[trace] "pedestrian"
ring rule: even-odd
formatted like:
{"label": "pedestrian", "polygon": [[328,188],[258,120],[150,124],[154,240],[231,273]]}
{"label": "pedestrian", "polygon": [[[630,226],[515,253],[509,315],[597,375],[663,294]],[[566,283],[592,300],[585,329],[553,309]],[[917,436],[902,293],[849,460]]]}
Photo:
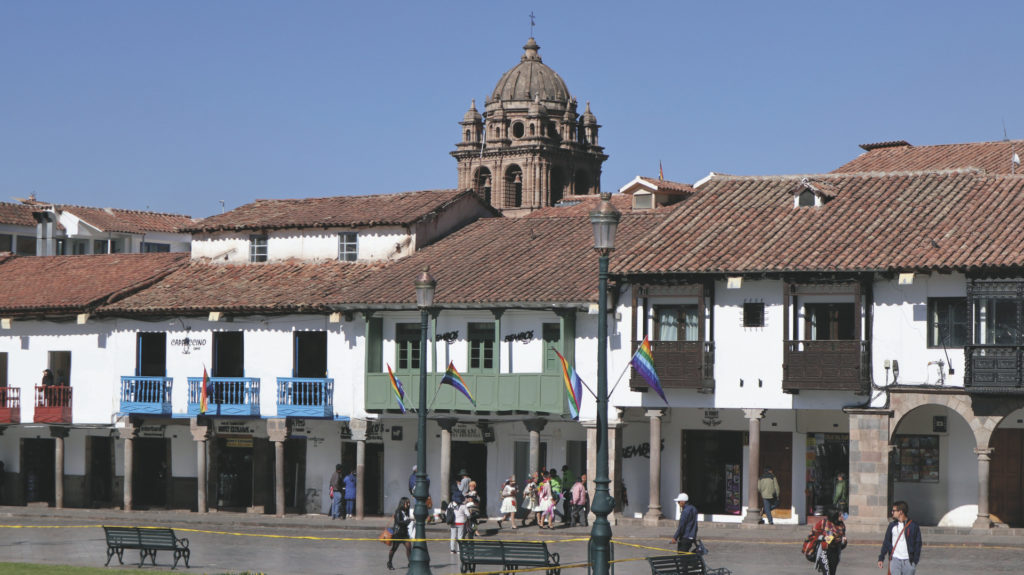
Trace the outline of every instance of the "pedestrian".
{"label": "pedestrian", "polygon": [[536,474],[532,474],[527,478],[521,508],[526,510],[522,522],[522,526],[526,527],[529,519],[533,516],[533,524],[539,524],[539,516],[538,509],[540,508],[538,486],[536,480]]}
{"label": "pedestrian", "polygon": [[571,525],[574,526],[581,524],[584,526],[588,526],[588,519],[585,512],[588,495],[585,483],[586,481],[586,474],[582,474],[573,485],[571,489],[570,496],[572,509],[571,513],[572,521]]}
{"label": "pedestrian", "polygon": [[464,496],[468,494],[469,490],[469,486],[471,479],[468,472],[464,468],[459,471],[458,476],[461,478],[459,484],[459,488],[463,495]]}
{"label": "pedestrian", "polygon": [[539,493],[541,510],[539,525],[540,529],[553,529],[553,511],[555,503],[553,496],[549,472],[545,472],[540,484],[538,492]]}
{"label": "pedestrian", "polygon": [[561,480],[562,490],[561,495],[563,518],[563,523],[571,523],[572,513],[571,490],[576,481],[576,477],[571,470],[568,465],[563,465],[561,469]]}
{"label": "pedestrian", "polygon": [[777,507],[780,490],[779,484],[777,479],[773,472],[773,468],[768,465],[759,479],[757,485],[758,492],[762,498],[764,511],[768,524],[774,524],[772,510]]}
{"label": "pedestrian", "polygon": [[904,501],[895,501],[892,507],[892,513],[893,521],[887,526],[878,560],[878,568],[884,568],[885,555],[889,554],[889,574],[894,575],[914,575],[920,559],[922,540],[920,528],[914,521],[909,519],[909,505]]}
{"label": "pedestrian", "polygon": [[810,538],[819,540],[819,560],[816,561],[818,568],[823,575],[836,575],[841,552],[847,546],[846,527],[842,519],[842,513],[837,509],[831,509],[826,517],[818,521],[812,529]]}
{"label": "pedestrian", "polygon": [[410,533],[409,528],[413,520],[410,508],[410,499],[407,497],[402,497],[393,515],[393,530],[392,541],[388,556],[387,567],[390,570],[394,570],[393,561],[393,556],[400,545],[404,545],[408,561],[411,551]]}
{"label": "pedestrian", "polygon": [[515,518],[517,503],[518,490],[516,484],[516,480],[514,474],[505,481],[501,491],[501,505],[500,510],[502,517],[498,521],[498,528],[502,528],[502,522],[506,520],[511,521],[512,529],[516,529]]}
{"label": "pedestrian", "polygon": [[458,552],[457,542],[465,537],[466,526],[469,521],[470,511],[465,500],[461,502],[452,501],[447,505],[451,513],[446,510],[446,519],[451,518],[450,529],[450,553],[454,554]]}
{"label": "pedestrian", "polygon": [[553,521],[555,515],[559,516],[564,524],[565,517],[559,509],[559,505],[561,501],[563,490],[561,481],[558,476],[556,469],[551,469],[549,473],[549,481],[551,488],[552,500],[551,517]]}
{"label": "pedestrian", "polygon": [[687,493],[679,493],[675,499],[681,511],[680,517],[677,529],[671,542],[677,544],[677,552],[689,552],[697,538],[698,527],[697,522],[698,511],[694,505],[688,503],[689,499]]}
{"label": "pedestrian", "polygon": [[846,512],[848,508],[848,485],[845,473],[840,471],[837,475],[833,498],[833,506],[842,512]]}
{"label": "pedestrian", "polygon": [[353,468],[343,479],[345,510],[345,517],[350,517],[354,516],[356,495],[356,487],[357,479],[356,472]]}
{"label": "pedestrian", "polygon": [[342,478],[342,466],[339,462],[336,466],[335,470],[330,479],[329,486],[329,492],[331,503],[330,516],[332,520],[339,518],[342,498],[342,491],[343,487]]}
{"label": "pedestrian", "polygon": [[417,474],[418,465],[412,465],[412,471],[409,477],[408,484],[408,488],[410,496],[415,497],[414,491],[416,486]]}

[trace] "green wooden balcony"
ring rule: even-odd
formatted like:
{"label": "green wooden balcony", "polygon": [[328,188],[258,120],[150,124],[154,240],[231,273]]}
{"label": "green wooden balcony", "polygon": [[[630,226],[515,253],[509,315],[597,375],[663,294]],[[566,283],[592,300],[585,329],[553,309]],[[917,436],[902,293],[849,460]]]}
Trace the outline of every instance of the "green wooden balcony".
{"label": "green wooden balcony", "polygon": [[[466,397],[448,385],[438,386],[444,373],[428,373],[427,378],[427,404],[429,410],[492,412],[533,412],[559,415],[568,414],[564,385],[561,374],[533,373],[516,374],[472,373],[461,374],[477,405],[475,409]],[[365,401],[366,409],[371,412],[396,411],[398,407],[387,372],[381,373],[367,373],[366,378]],[[407,409],[416,409],[419,403],[419,372],[395,372],[396,377],[402,382],[405,393],[405,405]]]}

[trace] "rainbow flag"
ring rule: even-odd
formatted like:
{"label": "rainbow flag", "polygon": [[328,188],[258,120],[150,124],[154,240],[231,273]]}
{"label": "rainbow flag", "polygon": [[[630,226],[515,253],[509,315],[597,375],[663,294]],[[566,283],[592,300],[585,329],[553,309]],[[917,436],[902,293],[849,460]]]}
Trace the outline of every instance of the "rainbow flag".
{"label": "rainbow flag", "polygon": [[400,409],[403,414],[407,411],[403,401],[405,393],[404,394],[404,389],[400,381],[395,377],[389,364],[387,364],[388,371],[391,383],[391,387],[395,394],[396,400]]}
{"label": "rainbow flag", "polygon": [[206,413],[208,406],[208,383],[209,379],[206,367],[204,366],[203,377],[200,386],[200,408],[199,412],[202,414]]}
{"label": "rainbow flag", "polygon": [[649,339],[646,335],[643,341],[632,358],[631,362],[634,368],[647,382],[650,388],[652,389],[668,404],[667,399],[661,386],[660,381],[655,371],[654,366]]}
{"label": "rainbow flag", "polygon": [[573,420],[578,420],[581,405],[582,395],[582,381],[574,367],[570,368],[565,358],[556,349],[552,348],[561,361],[564,381],[568,397],[570,414]]}
{"label": "rainbow flag", "polygon": [[476,407],[476,403],[469,391],[465,383],[455,368],[453,362],[450,363],[445,374],[441,380],[440,384],[446,384],[450,385],[467,397],[474,407]]}

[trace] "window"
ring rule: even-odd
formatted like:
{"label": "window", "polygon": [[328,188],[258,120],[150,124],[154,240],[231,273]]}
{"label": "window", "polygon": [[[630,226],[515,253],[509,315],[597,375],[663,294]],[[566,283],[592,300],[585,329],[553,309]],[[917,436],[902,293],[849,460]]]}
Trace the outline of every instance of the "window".
{"label": "window", "polygon": [[13,243],[13,236],[9,234],[0,234],[0,252],[8,252],[12,251]]}
{"label": "window", "polygon": [[928,298],[928,347],[934,348],[943,347],[962,347],[966,345],[966,298]]}
{"label": "window", "polygon": [[765,327],[765,306],[763,302],[745,302],[743,306],[743,327],[748,328]]}
{"label": "window", "polygon": [[648,209],[653,209],[653,194],[642,192],[636,192],[633,197],[633,208],[637,210]]}
{"label": "window", "polygon": [[519,122],[513,124],[512,128],[513,136],[516,138],[522,138],[525,134],[525,128],[523,124]]}
{"label": "window", "polygon": [[36,255],[36,239],[31,236],[17,236],[15,250],[17,254],[32,256]]}
{"label": "window", "polygon": [[561,369],[561,363],[554,351],[560,349],[561,335],[560,323],[542,323],[542,334],[544,345],[544,371],[547,373],[559,373]]}
{"label": "window", "polygon": [[48,351],[48,368],[52,371],[54,385],[69,386],[71,385],[70,377],[71,371],[71,351]]}
{"label": "window", "polygon": [[699,326],[698,309],[696,305],[680,305],[676,306],[654,306],[655,319],[654,332],[657,341],[698,341],[699,335]]}
{"label": "window", "polygon": [[854,305],[850,303],[805,304],[805,338],[813,341],[828,340],[854,340]]}
{"label": "window", "polygon": [[976,310],[975,319],[975,330],[977,343],[992,345],[1015,345],[1020,341],[1017,317],[1020,300],[997,298],[980,298],[975,301]]}
{"label": "window", "polygon": [[397,352],[397,369],[404,370],[420,369],[420,342],[421,326],[417,323],[400,323],[395,326],[396,333],[395,337]]}
{"label": "window", "polygon": [[250,235],[250,247],[249,262],[266,262],[268,258],[267,235]]}
{"label": "window", "polygon": [[341,261],[356,261],[358,252],[357,232],[343,232],[339,234],[339,254],[338,259]]}
{"label": "window", "polygon": [[493,369],[494,363],[495,327],[493,323],[468,323],[468,329],[469,351],[470,355],[469,364],[470,369],[483,369],[488,370]]}
{"label": "window", "polygon": [[166,333],[160,332],[143,332],[137,334],[137,358],[136,375],[144,377],[166,377],[166,352],[167,348]]}
{"label": "window", "polygon": [[85,255],[87,252],[87,240],[71,240],[72,251],[73,255]]}
{"label": "window", "polygon": [[144,253],[159,253],[170,252],[170,245],[168,244],[149,242],[142,242],[141,247],[141,251]]}
{"label": "window", "polygon": [[8,356],[7,352],[0,352],[0,387],[8,387]]}
{"label": "window", "polygon": [[902,482],[939,483],[940,444],[938,435],[902,435],[895,437],[895,441],[898,459],[895,481]]}
{"label": "window", "polygon": [[108,245],[107,240],[93,240],[93,254],[104,254],[108,253]]}
{"label": "window", "polygon": [[798,206],[803,207],[812,207],[816,205],[816,197],[814,193],[809,190],[804,190],[799,194],[798,199]]}

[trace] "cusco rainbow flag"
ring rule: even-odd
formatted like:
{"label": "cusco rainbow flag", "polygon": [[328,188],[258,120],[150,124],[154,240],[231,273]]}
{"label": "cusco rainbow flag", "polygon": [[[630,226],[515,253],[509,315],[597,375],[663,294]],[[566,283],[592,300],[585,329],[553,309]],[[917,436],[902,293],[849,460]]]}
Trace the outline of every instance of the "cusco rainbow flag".
{"label": "cusco rainbow flag", "polygon": [[476,407],[476,403],[469,391],[460,375],[455,368],[453,362],[450,362],[446,372],[441,381],[440,384],[446,384],[450,385],[467,397],[474,407]]}
{"label": "cusco rainbow flag", "polygon": [[563,377],[568,397],[570,414],[573,420],[578,420],[582,397],[582,381],[574,367],[569,367],[566,359],[556,350],[552,348],[560,360],[562,365]]}
{"label": "cusco rainbow flag", "polygon": [[650,388],[652,389],[668,404],[667,399],[661,386],[660,381],[655,371],[654,366],[649,339],[646,335],[643,341],[632,358],[631,362],[634,368],[648,383]]}
{"label": "cusco rainbow flag", "polygon": [[397,403],[402,413],[406,413],[406,408],[403,401],[404,399],[404,389],[400,381],[395,376],[389,364],[387,364],[388,371],[393,391],[394,391]]}

